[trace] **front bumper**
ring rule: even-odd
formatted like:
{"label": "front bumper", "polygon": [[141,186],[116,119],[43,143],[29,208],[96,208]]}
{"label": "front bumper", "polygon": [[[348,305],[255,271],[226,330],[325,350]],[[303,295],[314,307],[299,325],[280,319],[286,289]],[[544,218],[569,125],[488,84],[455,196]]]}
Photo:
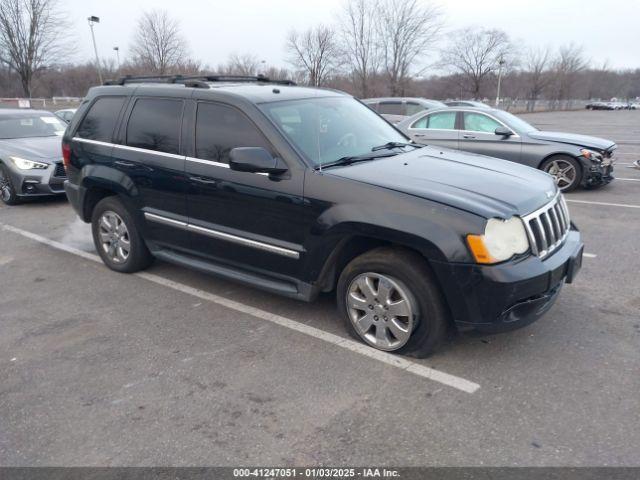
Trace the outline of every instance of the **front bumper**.
{"label": "front bumper", "polygon": [[21,170],[12,165],[11,162],[6,162],[12,184],[16,192],[19,197],[32,197],[39,196],[60,195],[64,194],[64,188],[63,184],[66,179],[63,168],[60,163],[54,163],[50,165],[45,169]]}
{"label": "front bumper", "polygon": [[439,279],[456,325],[461,330],[473,329],[490,332],[507,331],[530,324],[545,314],[554,304],[564,283],[571,283],[581,266],[583,249],[580,233],[572,226],[564,244],[550,256],[544,259],[532,256],[492,266],[438,262],[430,262]]}
{"label": "front bumper", "polygon": [[582,157],[580,157],[583,168],[583,174],[581,182],[581,187],[591,188],[606,185],[611,182],[614,178],[613,174],[614,166],[613,160],[609,159],[602,163],[592,161]]}

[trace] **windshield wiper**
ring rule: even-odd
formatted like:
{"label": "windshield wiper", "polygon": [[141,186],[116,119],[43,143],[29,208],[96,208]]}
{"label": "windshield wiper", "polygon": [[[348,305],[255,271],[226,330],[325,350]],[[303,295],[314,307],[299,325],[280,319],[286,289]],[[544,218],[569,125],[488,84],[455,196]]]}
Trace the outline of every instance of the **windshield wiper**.
{"label": "windshield wiper", "polygon": [[414,143],[402,142],[389,142],[378,146],[374,146],[371,150],[372,152],[382,150],[389,150],[395,148],[403,147],[408,146],[416,148],[421,148],[424,146],[419,144]]}
{"label": "windshield wiper", "polygon": [[377,158],[382,158],[387,157],[394,156],[398,154],[398,152],[388,152],[388,153],[372,155],[371,154],[367,154],[355,156],[350,156],[342,157],[332,162],[327,163],[319,165],[314,170],[319,170],[331,167],[338,166],[344,166],[349,165],[360,162],[373,160]]}

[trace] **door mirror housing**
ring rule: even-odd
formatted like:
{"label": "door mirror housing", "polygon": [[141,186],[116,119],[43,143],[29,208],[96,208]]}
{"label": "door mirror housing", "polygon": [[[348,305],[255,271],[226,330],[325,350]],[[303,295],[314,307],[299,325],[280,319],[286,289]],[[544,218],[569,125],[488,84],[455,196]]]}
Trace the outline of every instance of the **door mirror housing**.
{"label": "door mirror housing", "polygon": [[500,126],[495,129],[494,133],[499,136],[508,137],[514,135],[514,132],[507,128],[503,126]]}
{"label": "door mirror housing", "polygon": [[274,157],[265,149],[261,147],[238,147],[231,150],[229,156],[229,166],[231,170],[244,172],[276,174],[285,172],[289,169],[281,158]]}

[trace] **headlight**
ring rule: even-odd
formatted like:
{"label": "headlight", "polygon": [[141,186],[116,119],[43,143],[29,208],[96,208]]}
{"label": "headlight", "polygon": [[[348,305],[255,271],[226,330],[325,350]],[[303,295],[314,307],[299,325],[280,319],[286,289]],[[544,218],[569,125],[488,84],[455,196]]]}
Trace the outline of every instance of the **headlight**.
{"label": "headlight", "polygon": [[486,225],[484,235],[467,235],[467,241],[470,249],[478,263],[489,264],[501,262],[509,259],[517,254],[525,253],[529,248],[529,244],[524,225],[522,221],[519,217],[512,217],[507,220],[495,219],[497,218],[489,219]]}
{"label": "headlight", "polygon": [[584,148],[580,150],[581,154],[586,158],[590,160],[601,162],[603,159],[603,157],[601,153],[596,151]]}
{"label": "headlight", "polygon": [[46,169],[50,164],[39,162],[33,161],[14,156],[10,156],[10,158],[16,167],[22,170],[39,169]]}

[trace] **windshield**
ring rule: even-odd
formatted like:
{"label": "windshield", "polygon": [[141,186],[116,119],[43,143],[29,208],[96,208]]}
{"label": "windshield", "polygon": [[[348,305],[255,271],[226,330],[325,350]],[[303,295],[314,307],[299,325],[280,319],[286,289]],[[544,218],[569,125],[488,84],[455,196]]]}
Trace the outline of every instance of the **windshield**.
{"label": "windshield", "polygon": [[538,129],[527,122],[516,116],[510,113],[506,112],[501,112],[501,118],[513,129],[517,131],[526,133],[528,132],[537,131]]}
{"label": "windshield", "polygon": [[261,108],[293,144],[301,150],[315,168],[342,158],[370,154],[373,148],[391,142],[400,142],[405,143],[410,141],[366,106],[352,98],[346,97],[326,97],[262,104]]}
{"label": "windshield", "polygon": [[17,138],[57,136],[62,136],[66,128],[66,124],[54,115],[38,114],[31,115],[0,116],[0,138],[4,139]]}

